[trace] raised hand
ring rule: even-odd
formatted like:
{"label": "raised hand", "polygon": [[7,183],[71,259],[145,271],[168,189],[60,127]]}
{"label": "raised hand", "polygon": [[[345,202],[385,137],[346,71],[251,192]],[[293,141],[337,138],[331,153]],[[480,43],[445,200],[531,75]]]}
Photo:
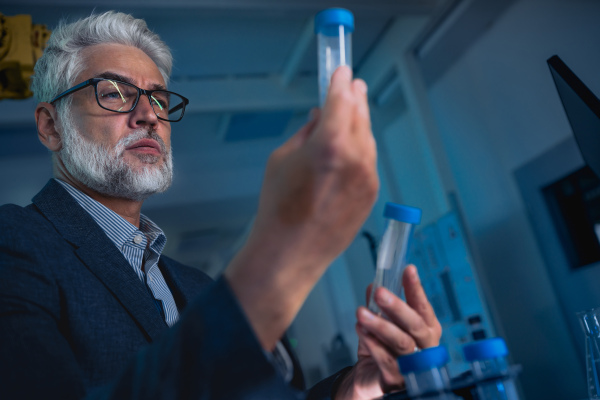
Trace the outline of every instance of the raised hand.
{"label": "raised hand", "polygon": [[332,261],[349,245],[369,214],[377,195],[379,184],[376,166],[376,148],[371,129],[365,82],[352,79],[349,67],[341,67],[333,74],[326,103],[322,111],[314,112],[314,118],[270,156],[267,166],[256,221],[248,241],[232,262],[225,275],[264,348],[271,349],[291,322],[310,291]]}
{"label": "raised hand", "polygon": [[[403,281],[406,303],[384,288],[378,288],[374,297],[385,317],[375,315],[363,306],[357,310],[357,321],[356,329],[359,337],[358,362],[343,380],[336,395],[336,399],[371,399],[380,397],[385,393],[402,389],[404,385],[404,379],[400,373],[396,357],[414,352],[416,348],[425,348],[438,346],[442,331],[439,323],[423,289],[415,266],[409,265],[404,272]],[[367,300],[370,294],[370,286],[367,292]]]}

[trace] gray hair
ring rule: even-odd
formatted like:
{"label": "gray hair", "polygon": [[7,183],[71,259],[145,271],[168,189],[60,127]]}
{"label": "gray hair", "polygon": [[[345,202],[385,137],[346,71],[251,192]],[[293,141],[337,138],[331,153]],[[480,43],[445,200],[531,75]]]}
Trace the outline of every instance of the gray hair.
{"label": "gray hair", "polygon": [[[78,82],[72,82],[85,67],[81,55],[82,50],[92,45],[111,43],[133,46],[141,50],[149,56],[157,66],[167,84],[171,72],[172,64],[172,56],[168,47],[159,37],[148,28],[144,20],[135,18],[128,14],[110,11],[91,16],[68,24],[62,20],[57,28],[53,31],[42,56],[35,65],[32,79],[31,88],[38,101],[49,102],[56,96]],[[64,104],[68,109],[69,101]]]}

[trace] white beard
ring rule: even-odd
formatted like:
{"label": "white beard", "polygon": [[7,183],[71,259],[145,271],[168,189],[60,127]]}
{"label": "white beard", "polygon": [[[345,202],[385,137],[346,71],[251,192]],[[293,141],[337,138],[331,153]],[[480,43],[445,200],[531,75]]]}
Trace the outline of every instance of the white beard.
{"label": "white beard", "polygon": [[[173,173],[171,148],[167,151],[164,141],[154,131],[147,129],[139,129],[119,141],[112,149],[108,149],[104,146],[87,140],[82,136],[74,125],[69,110],[60,113],[63,131],[62,138],[62,148],[58,153],[65,167],[71,176],[92,190],[111,197],[123,198],[141,202],[153,194],[163,192],[171,185]],[[147,154],[137,155],[144,164],[139,170],[135,170],[125,162],[123,157],[125,149],[131,144],[143,138],[151,138],[157,141],[161,148],[161,156]],[[165,161],[158,166],[154,165],[164,157]]]}

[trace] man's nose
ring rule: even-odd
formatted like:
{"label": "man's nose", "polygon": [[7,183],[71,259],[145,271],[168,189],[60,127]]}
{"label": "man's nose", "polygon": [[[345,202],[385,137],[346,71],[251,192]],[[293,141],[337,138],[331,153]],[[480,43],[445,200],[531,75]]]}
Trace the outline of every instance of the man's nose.
{"label": "man's nose", "polygon": [[131,123],[136,127],[144,125],[148,125],[155,126],[158,122],[158,118],[152,106],[150,96],[145,94],[141,94],[137,104],[135,108],[131,113],[132,114]]}

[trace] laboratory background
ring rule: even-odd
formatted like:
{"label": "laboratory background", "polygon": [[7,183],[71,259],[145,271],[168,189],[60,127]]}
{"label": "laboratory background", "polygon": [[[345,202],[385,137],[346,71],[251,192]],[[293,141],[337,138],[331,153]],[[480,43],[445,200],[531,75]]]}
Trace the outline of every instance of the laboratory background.
{"label": "laboratory background", "polygon": [[[420,208],[423,216],[414,233],[409,258],[415,263],[443,329],[442,341],[450,353],[449,371],[455,375],[467,369],[460,347],[475,340],[499,336],[507,342],[510,363],[522,367],[516,379],[521,400],[579,400],[587,397],[585,336],[575,312],[600,306],[600,180],[589,170],[580,153],[546,60],[557,54],[593,93],[600,96],[600,0],[170,0],[90,1],[0,0],[0,13],[6,17],[26,15],[30,24],[43,24],[51,31],[61,18],[75,19],[114,8],[143,19],[173,49],[174,65],[170,89],[190,99],[184,120],[171,126],[176,178],[171,189],[146,201],[143,211],[165,231],[168,239],[165,253],[214,277],[220,274],[244,240],[254,218],[267,156],[307,121],[310,108],[318,106],[317,49],[313,17],[327,7],[343,7],[354,13],[355,27],[352,37],[352,65],[354,74],[367,82],[373,129],[377,142],[381,192],[372,213],[353,243],[331,266],[311,294],[288,332],[309,385],[356,361],[355,309],[365,303],[365,290],[374,277],[376,249],[384,231],[383,205],[389,201]],[[34,117],[35,99],[6,91],[7,79],[16,70],[27,70],[27,63],[7,56],[8,39],[2,30],[0,48],[0,176],[0,203],[27,204],[52,175],[50,155],[37,139]]]}

